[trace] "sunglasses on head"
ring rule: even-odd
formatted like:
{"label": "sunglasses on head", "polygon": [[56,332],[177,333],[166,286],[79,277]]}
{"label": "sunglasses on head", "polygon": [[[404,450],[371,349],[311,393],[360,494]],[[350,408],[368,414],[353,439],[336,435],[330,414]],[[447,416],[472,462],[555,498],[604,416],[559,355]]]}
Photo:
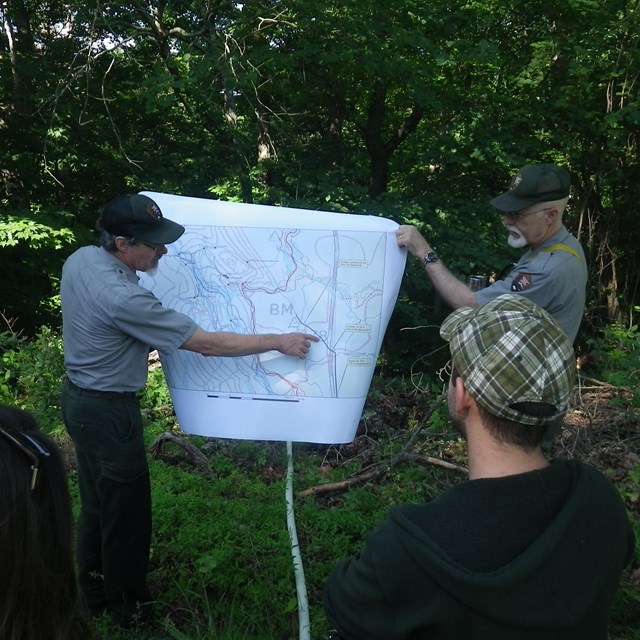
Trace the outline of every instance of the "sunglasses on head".
{"label": "sunglasses on head", "polygon": [[0,435],[17,448],[30,459],[32,472],[30,488],[32,492],[36,488],[39,477],[39,473],[42,462],[52,454],[31,434],[21,431],[8,430],[0,426]]}

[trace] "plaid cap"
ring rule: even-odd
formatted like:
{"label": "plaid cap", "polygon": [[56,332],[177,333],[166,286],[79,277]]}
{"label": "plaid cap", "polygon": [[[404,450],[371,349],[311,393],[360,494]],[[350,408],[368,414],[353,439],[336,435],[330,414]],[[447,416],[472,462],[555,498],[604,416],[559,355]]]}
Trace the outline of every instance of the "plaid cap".
{"label": "plaid cap", "polygon": [[[454,366],[464,381],[465,387],[475,401],[493,415],[529,425],[545,424],[561,416],[566,412],[576,376],[575,357],[570,340],[551,316],[541,307],[521,295],[504,294],[476,308],[464,307],[455,311],[445,319],[440,330],[441,336],[449,342]],[[556,408],[552,414],[543,418],[525,413],[517,405],[524,402],[545,403]]]}
{"label": "plaid cap", "polygon": [[136,239],[155,244],[168,244],[177,240],[185,231],[184,227],[164,217],[158,205],[149,197],[139,194],[132,194],[117,197],[105,205],[98,221],[98,228],[103,229],[112,234]]}
{"label": "plaid cap", "polygon": [[497,209],[505,212],[521,210],[537,203],[551,202],[568,197],[570,190],[570,175],[564,168],[551,164],[524,165],[512,180],[508,191],[490,200],[490,204]]}

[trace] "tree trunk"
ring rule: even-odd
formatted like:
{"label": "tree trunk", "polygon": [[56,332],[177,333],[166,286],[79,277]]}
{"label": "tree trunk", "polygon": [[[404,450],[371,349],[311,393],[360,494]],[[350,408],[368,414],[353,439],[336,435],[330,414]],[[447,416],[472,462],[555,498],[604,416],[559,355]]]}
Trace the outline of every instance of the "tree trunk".
{"label": "tree trunk", "polygon": [[389,171],[389,163],[393,154],[400,145],[409,135],[415,131],[425,112],[424,108],[418,105],[414,105],[408,117],[401,121],[399,125],[384,142],[384,133],[387,90],[380,80],[375,80],[370,97],[367,118],[367,122],[364,129],[365,144],[370,156],[370,175],[369,196],[374,198],[387,191]]}
{"label": "tree trunk", "polygon": [[31,119],[35,110],[31,88],[32,82],[32,74],[29,69],[35,53],[33,37],[29,20],[29,14],[22,0],[12,0],[5,3],[2,13],[4,35],[9,53],[12,83],[12,91],[4,105],[0,105],[0,131],[5,141],[3,145],[3,154],[11,149],[11,158],[6,157],[2,159],[2,168],[0,172],[4,192],[10,203],[17,208],[25,208],[29,206],[29,194],[25,184],[29,182],[24,175],[22,164],[30,165],[35,145],[36,136],[30,136]]}

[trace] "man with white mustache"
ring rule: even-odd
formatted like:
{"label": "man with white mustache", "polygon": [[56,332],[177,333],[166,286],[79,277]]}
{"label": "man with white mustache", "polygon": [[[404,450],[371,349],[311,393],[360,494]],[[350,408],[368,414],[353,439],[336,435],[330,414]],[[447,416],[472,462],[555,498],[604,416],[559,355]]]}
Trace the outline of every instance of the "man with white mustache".
{"label": "man with white mustache", "polygon": [[504,213],[503,222],[508,232],[508,243],[515,248],[528,247],[528,251],[519,260],[505,279],[497,281],[485,288],[475,292],[451,273],[418,230],[410,225],[401,225],[396,232],[398,245],[405,248],[420,261],[439,294],[454,309],[466,306],[474,307],[507,293],[518,293],[532,300],[547,310],[563,329],[571,341],[575,341],[584,310],[586,292],[587,270],[584,252],[579,242],[563,225],[562,217],[569,199],[570,175],[564,168],[551,164],[529,164],[522,167],[512,180],[509,189],[491,200],[490,204]]}

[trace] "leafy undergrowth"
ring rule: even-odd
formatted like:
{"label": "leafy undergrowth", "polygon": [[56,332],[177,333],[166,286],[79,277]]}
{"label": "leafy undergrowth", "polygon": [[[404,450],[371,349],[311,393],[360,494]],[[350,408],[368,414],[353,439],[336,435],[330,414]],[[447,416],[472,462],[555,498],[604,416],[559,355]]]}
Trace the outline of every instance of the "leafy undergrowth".
{"label": "leafy undergrowth", "polygon": [[[181,447],[168,444],[159,456],[150,457],[154,505],[154,535],[149,582],[157,601],[157,616],[147,638],[259,640],[299,638],[296,588],[286,521],[285,490],[287,463],[284,443],[211,439],[187,437],[208,459],[211,474],[203,474]],[[325,446],[294,443],[295,514],[306,579],[312,640],[327,638],[327,627],[321,604],[322,585],[337,559],[358,551],[366,532],[385,516],[389,505],[428,500],[464,477],[466,445],[449,431],[442,402],[424,422],[439,395],[394,383],[371,389],[356,439],[348,445]],[[640,434],[640,413],[628,391],[583,379],[561,433],[551,453],[556,456],[573,456],[586,460],[604,472],[618,488],[625,501],[640,540],[640,459],[637,453]],[[640,639],[640,564],[637,558],[626,573],[612,612],[611,635],[612,640]],[[158,389],[154,390],[153,408],[146,409],[149,445],[161,433],[177,429],[169,406],[158,409]],[[138,632],[115,630],[107,620],[97,620],[96,629],[103,639],[139,638]],[[70,458],[72,488],[75,492],[72,449],[63,441]],[[411,440],[412,458],[397,458]],[[450,463],[449,468],[437,464],[440,460]],[[366,479],[350,485],[354,477]]]}

